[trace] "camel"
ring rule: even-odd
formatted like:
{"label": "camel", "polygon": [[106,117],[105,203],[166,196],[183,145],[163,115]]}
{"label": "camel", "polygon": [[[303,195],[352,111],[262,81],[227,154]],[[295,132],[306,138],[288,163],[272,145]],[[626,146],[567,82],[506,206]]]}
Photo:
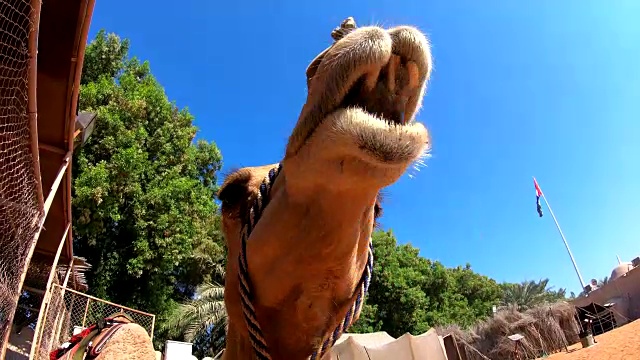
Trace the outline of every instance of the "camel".
{"label": "camel", "polygon": [[375,26],[356,28],[351,17],[333,32],[335,43],[316,58],[307,69],[308,97],[286,146],[284,158],[279,164],[243,168],[228,175],[219,191],[223,227],[228,249],[225,289],[225,302],[228,314],[228,329],[223,360],[262,359],[285,360],[322,359],[339,336],[357,319],[362,303],[362,289],[368,286],[371,259],[370,238],[380,211],[379,191],[398,180],[407,169],[426,155],[430,144],[428,130],[413,119],[421,104],[432,66],[430,48],[427,38],[417,29],[405,25],[386,30]]}
{"label": "camel", "polygon": [[[374,26],[357,28],[351,17],[332,33],[335,42],[313,60],[306,71],[308,96],[286,146],[284,158],[280,163],[239,169],[228,175],[219,190],[218,197],[221,202],[222,225],[228,249],[225,289],[225,302],[228,314],[226,347],[221,359],[312,360],[326,359],[333,344],[359,316],[372,271],[371,237],[376,220],[381,215],[380,190],[398,180],[412,164],[419,164],[431,148],[427,128],[414,120],[425,93],[432,66],[430,47],[427,39],[417,28],[402,26],[386,29]],[[98,359],[153,359],[151,341],[139,324],[125,324],[107,343]]]}
{"label": "camel", "polygon": [[151,339],[145,329],[124,313],[117,313],[98,323],[88,327],[81,333],[74,336],[49,355],[51,359],[69,360],[79,358],[97,360],[155,360],[156,356]]}

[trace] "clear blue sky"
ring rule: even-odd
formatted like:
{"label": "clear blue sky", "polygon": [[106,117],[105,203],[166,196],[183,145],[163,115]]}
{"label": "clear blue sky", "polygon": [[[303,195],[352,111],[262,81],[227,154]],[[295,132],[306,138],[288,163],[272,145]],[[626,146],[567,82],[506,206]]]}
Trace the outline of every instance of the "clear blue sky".
{"label": "clear blue sky", "polygon": [[223,153],[225,169],[279,162],[287,139],[306,96],[305,68],[315,55],[331,43],[329,33],[344,17],[353,16],[359,24],[414,25],[428,33],[432,42],[435,67],[424,106],[417,118],[429,127],[433,138],[433,156],[426,167],[412,179],[406,176],[388,189],[383,226],[393,229],[400,242],[419,247],[423,256],[454,266],[470,262],[475,270],[503,282],[550,277],[552,285],[580,291],[578,280],[548,210],[542,219],[536,213],[532,176],[536,176],[564,230],[585,279],[606,277],[616,264],[616,254],[629,261],[640,253],[640,100],[640,1],[511,1],[388,1],[201,1],[97,0],[90,38],[101,28],[132,40],[131,54],[147,60],[171,99],[191,110],[201,131],[199,137],[216,142]]}

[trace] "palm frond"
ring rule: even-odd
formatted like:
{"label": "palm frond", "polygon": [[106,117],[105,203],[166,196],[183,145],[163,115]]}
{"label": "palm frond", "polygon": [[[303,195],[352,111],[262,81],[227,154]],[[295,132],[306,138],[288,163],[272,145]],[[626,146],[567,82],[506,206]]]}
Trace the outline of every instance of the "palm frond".
{"label": "palm frond", "polygon": [[218,301],[224,299],[224,287],[217,283],[206,283],[197,288],[196,294],[196,299],[205,299],[208,301]]}
{"label": "palm frond", "polygon": [[198,287],[196,298],[179,305],[177,309],[166,318],[164,322],[163,327],[172,338],[181,338],[187,341],[193,341],[197,336],[202,336],[213,328],[226,327],[227,315],[224,300],[224,289],[221,285],[214,283],[205,283]]}

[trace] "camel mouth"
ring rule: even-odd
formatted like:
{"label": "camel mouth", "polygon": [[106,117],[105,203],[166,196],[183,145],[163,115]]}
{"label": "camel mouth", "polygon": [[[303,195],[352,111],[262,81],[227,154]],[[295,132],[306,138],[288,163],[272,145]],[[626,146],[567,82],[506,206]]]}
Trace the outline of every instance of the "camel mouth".
{"label": "camel mouth", "polygon": [[345,89],[345,95],[331,115],[327,117],[329,126],[336,131],[332,139],[340,138],[339,134],[345,135],[344,140],[356,146],[344,151],[348,154],[354,155],[373,165],[398,166],[404,167],[417,159],[428,151],[429,135],[425,127],[414,119],[418,103],[424,94],[425,76],[420,71],[416,63],[393,53],[386,62],[363,74]]}
{"label": "camel mouth", "polygon": [[422,88],[419,80],[420,74],[417,66],[414,62],[403,60],[399,55],[392,55],[387,64],[378,71],[361,76],[350,88],[341,102],[337,109],[359,108],[371,117],[385,122],[388,126],[403,126],[408,124],[412,121],[414,113],[406,108],[412,97],[419,97]]}
{"label": "camel mouth", "polygon": [[377,27],[362,27],[350,32],[315,58],[307,69],[308,96],[297,123],[290,137],[287,146],[285,158],[295,156],[303,147],[316,146],[327,154],[326,146],[332,142],[335,149],[329,152],[337,156],[352,155],[373,165],[408,165],[430,149],[428,130],[423,125],[415,121],[415,115],[421,106],[432,67],[432,61],[429,40],[418,30],[409,26],[401,26],[387,30]]}

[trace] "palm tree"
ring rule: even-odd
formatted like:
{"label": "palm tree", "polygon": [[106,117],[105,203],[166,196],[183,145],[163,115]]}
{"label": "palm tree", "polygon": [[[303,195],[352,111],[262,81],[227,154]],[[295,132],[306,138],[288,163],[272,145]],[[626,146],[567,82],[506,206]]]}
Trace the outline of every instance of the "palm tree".
{"label": "palm tree", "polygon": [[194,354],[199,357],[206,356],[213,356],[224,347],[227,322],[227,315],[224,303],[224,286],[214,282],[208,282],[199,286],[193,299],[179,305],[177,309],[168,316],[162,327],[170,338],[194,343]]}
{"label": "palm tree", "polygon": [[508,283],[502,284],[503,292],[502,306],[514,306],[518,308],[518,310],[526,310],[543,303],[551,302],[563,299],[566,297],[566,289],[560,289],[556,291],[549,287],[548,286],[549,279],[542,279],[539,281],[524,281],[520,283]]}

